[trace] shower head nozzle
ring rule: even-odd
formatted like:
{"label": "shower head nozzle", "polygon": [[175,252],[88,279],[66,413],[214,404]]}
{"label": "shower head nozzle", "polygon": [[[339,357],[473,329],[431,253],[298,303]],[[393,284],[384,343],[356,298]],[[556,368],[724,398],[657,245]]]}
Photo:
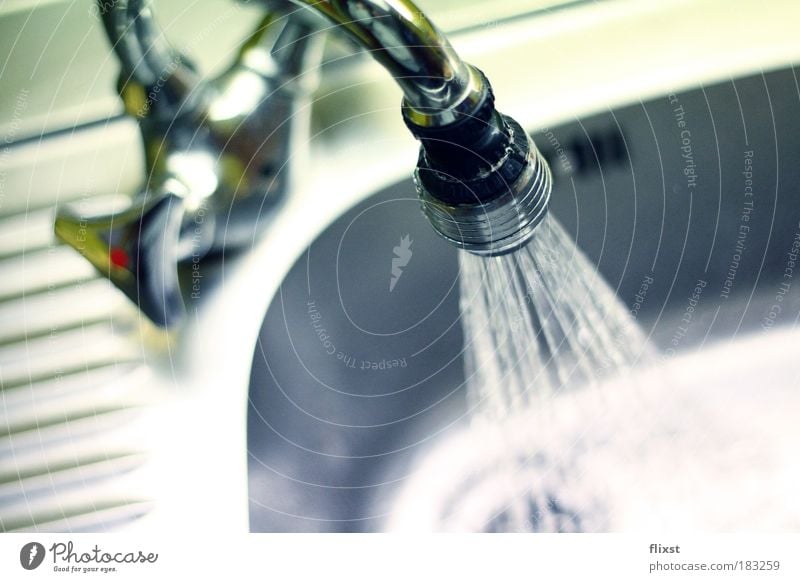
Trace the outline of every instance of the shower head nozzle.
{"label": "shower head nozzle", "polygon": [[498,112],[494,107],[494,99],[488,80],[480,73],[482,96],[470,112],[451,124],[435,126],[418,126],[406,115],[406,123],[422,144],[415,179],[424,214],[438,234],[459,248],[480,256],[497,256],[515,251],[530,241],[537,226],[546,215],[552,186],[552,177],[547,163],[530,138],[515,120]]}

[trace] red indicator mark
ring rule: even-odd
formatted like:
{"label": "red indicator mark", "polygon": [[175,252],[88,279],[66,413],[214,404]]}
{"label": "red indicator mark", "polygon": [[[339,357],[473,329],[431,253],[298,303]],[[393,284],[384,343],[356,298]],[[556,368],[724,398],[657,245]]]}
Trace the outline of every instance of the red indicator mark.
{"label": "red indicator mark", "polygon": [[110,250],[109,257],[112,265],[121,268],[127,269],[129,265],[129,257],[127,253],[123,248],[117,247],[112,247]]}

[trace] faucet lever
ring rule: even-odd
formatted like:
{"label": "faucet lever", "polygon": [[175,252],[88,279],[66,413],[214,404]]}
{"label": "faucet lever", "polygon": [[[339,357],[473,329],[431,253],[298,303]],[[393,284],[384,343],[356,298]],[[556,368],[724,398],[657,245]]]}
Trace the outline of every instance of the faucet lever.
{"label": "faucet lever", "polygon": [[[179,196],[168,194],[160,197],[142,196],[122,211],[108,211],[89,209],[79,203],[60,208],[55,223],[55,232],[58,237],[81,253],[100,273],[104,275],[129,298],[139,306],[142,312],[156,324],[167,327],[177,323],[184,317],[184,307],[177,275],[180,230],[184,215],[184,202]],[[114,204],[121,198],[125,204],[127,197],[119,196],[105,200]],[[91,206],[102,206],[103,200],[93,200]]]}
{"label": "faucet lever", "polygon": [[285,164],[304,144],[296,126],[306,127],[309,115],[308,100],[316,78],[314,61],[322,57],[317,47],[321,38],[305,16],[266,14],[241,46],[233,65],[215,79],[204,80],[185,57],[172,48],[155,22],[150,0],[98,1],[104,27],[121,64],[119,91],[127,113],[138,121],[145,153],[145,183],[139,196],[115,212],[95,212],[88,216],[72,205],[58,209],[55,227],[57,236],[76,249],[139,306],[144,314],[160,326],[169,327],[181,321],[184,311],[178,275],[178,263],[191,257],[193,261],[211,252],[227,252],[251,245],[295,185],[294,169]]}

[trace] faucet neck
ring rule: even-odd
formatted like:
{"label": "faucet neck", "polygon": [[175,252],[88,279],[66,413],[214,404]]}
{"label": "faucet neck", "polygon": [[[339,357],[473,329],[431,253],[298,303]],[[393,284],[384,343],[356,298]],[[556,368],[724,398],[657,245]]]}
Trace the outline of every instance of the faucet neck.
{"label": "faucet neck", "polygon": [[391,74],[404,93],[404,110],[417,126],[437,126],[452,123],[476,106],[481,96],[481,78],[474,69],[462,61],[447,39],[417,6],[409,0],[290,0],[295,3],[323,15],[362,47]]}

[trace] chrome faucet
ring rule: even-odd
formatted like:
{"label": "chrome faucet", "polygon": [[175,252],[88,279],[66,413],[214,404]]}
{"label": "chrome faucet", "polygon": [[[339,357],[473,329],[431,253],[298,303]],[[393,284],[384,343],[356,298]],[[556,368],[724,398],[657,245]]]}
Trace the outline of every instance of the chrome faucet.
{"label": "chrome faucet", "polygon": [[69,205],[58,210],[55,234],[81,252],[100,271],[107,276],[158,325],[171,326],[181,321],[184,311],[177,264],[199,257],[250,244],[292,188],[293,178],[288,160],[298,138],[307,130],[309,97],[314,85],[313,75],[302,74],[315,68],[321,54],[320,13],[361,46],[391,74],[404,93],[401,111],[407,127],[422,144],[414,177],[423,212],[437,232],[461,249],[487,256],[514,251],[528,242],[547,210],[551,187],[550,171],[529,137],[514,120],[496,111],[490,84],[481,71],[461,60],[445,37],[412,2],[405,0],[296,0],[269,3],[270,11],[243,45],[234,64],[217,79],[205,81],[185,57],[172,49],[155,23],[150,0],[98,0],[98,7],[109,39],[121,63],[120,94],[127,112],[138,120],[145,149],[147,180],[142,192],[122,210],[99,207],[96,211]]}

